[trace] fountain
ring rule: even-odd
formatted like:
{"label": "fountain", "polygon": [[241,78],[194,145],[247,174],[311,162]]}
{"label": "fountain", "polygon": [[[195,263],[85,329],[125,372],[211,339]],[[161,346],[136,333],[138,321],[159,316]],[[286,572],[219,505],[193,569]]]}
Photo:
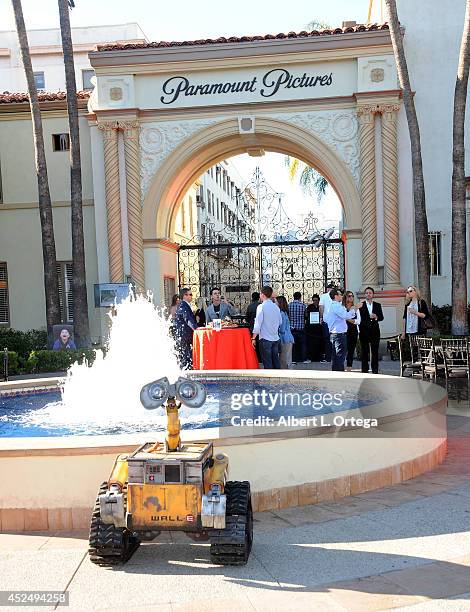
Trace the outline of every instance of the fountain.
{"label": "fountain", "polygon": [[[446,392],[436,385],[397,377],[330,372],[253,370],[193,372],[189,375],[205,383],[209,397],[202,409],[181,409],[182,438],[193,441],[212,441],[216,449],[231,455],[231,480],[243,479],[249,470],[255,511],[312,503],[393,484],[425,472],[444,460],[446,445]],[[148,439],[162,439],[166,418],[162,410],[146,411],[138,401],[141,386],[164,375],[174,381],[180,374],[168,329],[169,322],[148,297],[137,296],[116,305],[106,357],[99,355],[92,366],[74,364],[61,382],[62,396],[27,409],[28,396],[11,397],[14,387],[27,387],[30,382],[0,383],[0,453],[3,493],[0,503],[1,530],[87,528],[97,487],[107,476],[116,454],[129,452]],[[9,402],[16,401],[16,409],[9,408]]]}

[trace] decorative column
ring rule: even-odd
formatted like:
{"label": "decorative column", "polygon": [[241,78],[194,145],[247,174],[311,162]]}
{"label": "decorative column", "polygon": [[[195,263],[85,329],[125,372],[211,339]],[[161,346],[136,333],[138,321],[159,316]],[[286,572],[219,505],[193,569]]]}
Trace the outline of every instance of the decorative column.
{"label": "decorative column", "polygon": [[142,231],[142,215],[140,181],[139,133],[139,124],[137,120],[119,122],[119,127],[123,130],[124,136],[125,162],[128,224],[128,232],[131,276],[135,283],[138,291],[145,291],[145,280],[144,257]]}
{"label": "decorative column", "polygon": [[358,106],[357,111],[359,119],[360,141],[361,185],[362,220],[362,282],[364,286],[369,285],[373,287],[377,284],[377,234],[376,201],[375,142],[375,130],[374,115],[376,111],[376,106]]}
{"label": "decorative column", "polygon": [[383,183],[384,231],[384,276],[385,284],[399,286],[400,282],[399,222],[398,193],[398,163],[397,140],[397,112],[401,107],[396,104],[385,104],[378,108],[382,115],[382,149]]}
{"label": "decorative column", "polygon": [[102,130],[103,136],[105,179],[105,186],[107,217],[108,250],[109,266],[109,274],[110,282],[115,283],[123,282],[124,278],[122,237],[120,196],[119,173],[118,126],[116,122],[106,122],[102,123],[98,123],[98,129]]}

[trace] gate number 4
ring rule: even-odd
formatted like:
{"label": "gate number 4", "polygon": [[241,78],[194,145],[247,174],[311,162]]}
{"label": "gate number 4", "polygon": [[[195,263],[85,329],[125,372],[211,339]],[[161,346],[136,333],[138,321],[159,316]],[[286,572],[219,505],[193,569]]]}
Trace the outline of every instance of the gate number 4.
{"label": "gate number 4", "polygon": [[289,275],[291,278],[295,276],[295,274],[293,264],[291,264],[285,269],[284,273],[285,275]]}

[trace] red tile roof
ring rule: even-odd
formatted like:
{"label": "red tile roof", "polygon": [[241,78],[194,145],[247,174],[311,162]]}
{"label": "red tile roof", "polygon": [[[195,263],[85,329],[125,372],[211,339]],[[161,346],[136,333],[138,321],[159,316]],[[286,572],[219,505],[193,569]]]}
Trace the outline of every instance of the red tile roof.
{"label": "red tile roof", "polygon": [[[0,104],[19,103],[29,102],[29,95],[26,93],[15,93],[5,92],[0,94]],[[38,98],[40,102],[51,101],[66,100],[66,92],[59,91],[61,92],[38,92]],[[80,100],[85,100],[89,98],[91,93],[90,91],[77,91],[77,98]]]}
{"label": "red tile roof", "polygon": [[359,24],[352,26],[340,28],[317,30],[310,32],[305,31],[284,33],[253,36],[233,37],[222,37],[215,39],[202,39],[198,40],[177,42],[177,41],[167,42],[163,41],[146,43],[136,43],[102,44],[97,46],[98,51],[103,51],[133,49],[142,49],[193,46],[230,43],[237,43],[288,39],[309,38],[324,36],[362,32],[368,32],[389,29],[388,23],[382,24]]}

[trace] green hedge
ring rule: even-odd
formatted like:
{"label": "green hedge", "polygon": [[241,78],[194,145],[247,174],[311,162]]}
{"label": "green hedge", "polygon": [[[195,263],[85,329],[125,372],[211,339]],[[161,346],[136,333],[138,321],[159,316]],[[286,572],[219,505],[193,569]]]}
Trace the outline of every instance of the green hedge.
{"label": "green hedge", "polygon": [[78,362],[80,364],[86,360],[89,366],[93,363],[96,357],[96,351],[93,349],[79,349],[75,350],[47,350],[31,351],[24,365],[24,373],[37,373],[46,372],[65,371],[74,363]]}
{"label": "green hedge", "polygon": [[4,328],[0,328],[0,351],[7,347],[9,351],[15,352],[19,358],[27,359],[31,351],[47,349],[47,333],[43,330],[29,330],[25,332],[17,330]]}
{"label": "green hedge", "polygon": [[[96,357],[96,351],[93,349],[78,349],[76,350],[47,350],[31,351],[27,358],[23,358],[13,351],[8,352],[9,363],[8,364],[8,370],[9,376],[21,374],[28,374],[66,371],[72,364],[77,362],[81,364],[85,359],[89,366],[93,363]],[[0,375],[3,376],[3,354],[0,353],[1,364],[0,367]]]}

